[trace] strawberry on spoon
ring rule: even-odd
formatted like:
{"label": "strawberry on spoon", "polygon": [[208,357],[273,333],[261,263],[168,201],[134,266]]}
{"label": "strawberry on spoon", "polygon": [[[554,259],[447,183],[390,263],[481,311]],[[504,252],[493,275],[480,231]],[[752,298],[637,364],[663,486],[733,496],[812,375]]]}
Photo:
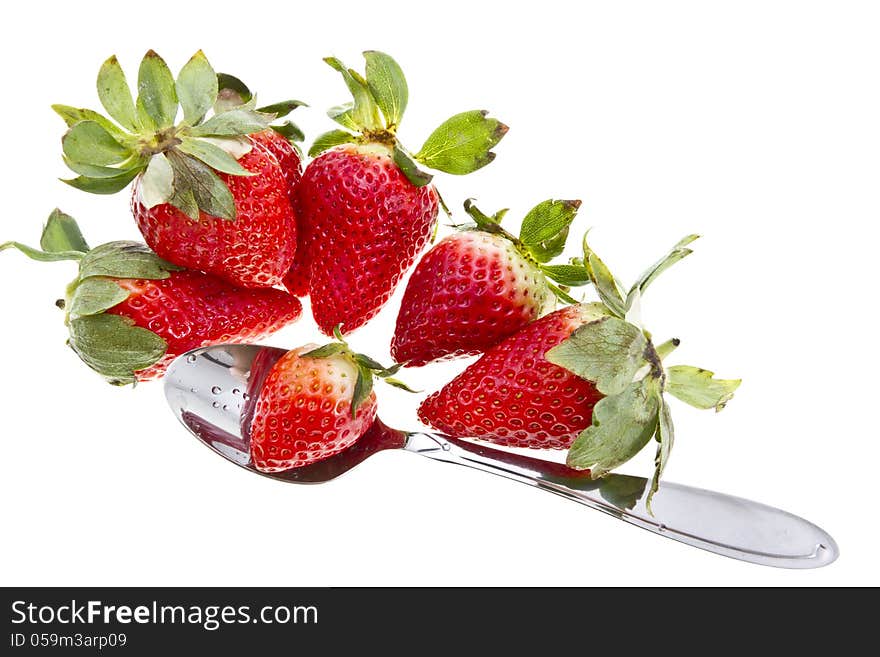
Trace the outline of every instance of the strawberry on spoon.
{"label": "strawberry on spoon", "polygon": [[585,285],[589,279],[583,266],[546,263],[562,253],[570,226],[581,203],[577,200],[547,200],[534,207],[523,220],[519,237],[515,237],[500,226],[505,210],[488,217],[468,199],[464,207],[474,222],[440,241],[423,256],[410,277],[401,305],[391,346],[391,355],[397,361],[412,366],[483,352],[551,310],[556,297],[575,303],[564,290],[570,286]]}
{"label": "strawberry on spoon", "polygon": [[378,313],[430,237],[441,202],[430,175],[419,169],[419,165],[460,176],[475,171],[495,159],[492,150],[507,132],[507,127],[478,109],[453,116],[434,131],[417,154],[411,156],[398,140],[397,132],[408,101],[408,87],[401,68],[389,55],[376,51],[366,51],[366,75],[347,68],[335,57],[324,60],[342,75],[353,96],[353,102],[330,110],[329,115],[343,127],[318,137],[308,154],[316,158],[307,166],[296,193],[302,229],[300,254],[286,281],[289,290],[298,295],[310,294],[314,317],[320,329],[328,335],[339,324],[345,334],[357,329]]}
{"label": "strawberry on spoon", "polygon": [[277,158],[264,146],[265,138],[248,136],[265,131],[278,114],[263,110],[279,108],[282,104],[256,110],[254,99],[234,108],[218,103],[218,77],[201,51],[195,54],[174,79],[166,63],[154,51],[147,52],[139,67],[137,100],[133,99],[119,61],[113,56],[104,63],[98,75],[98,95],[111,120],[94,111],[62,105],[52,106],[70,127],[62,140],[64,163],[79,176],[64,182],[96,195],[117,193],[134,181],[131,205],[134,218],[148,245],[161,257],[177,265],[216,275],[242,287],[269,287],[279,285],[293,261],[296,247],[296,226],[285,177]]}
{"label": "strawberry on spoon", "polygon": [[90,249],[73,218],[55,209],[47,220],[38,249],[16,242],[0,243],[0,250],[14,247],[37,261],[71,260],[78,263],[78,274],[58,304],[65,312],[65,320],[70,332],[68,344],[87,365],[117,386],[160,377],[174,357],[195,348],[213,344],[257,341],[299,318],[302,308],[298,299],[278,289],[252,290],[237,288],[218,278],[197,272],[188,271],[161,259],[140,243],[119,240]]}
{"label": "strawberry on spoon", "polygon": [[308,465],[328,458],[351,446],[367,432],[375,419],[377,404],[373,384],[374,377],[378,377],[395,386],[407,389],[405,385],[391,377],[400,367],[386,368],[367,356],[353,352],[336,329],[337,341],[318,347],[311,345],[292,350],[275,362],[259,383],[260,387],[250,426],[251,452],[254,466],[262,472],[276,472]]}

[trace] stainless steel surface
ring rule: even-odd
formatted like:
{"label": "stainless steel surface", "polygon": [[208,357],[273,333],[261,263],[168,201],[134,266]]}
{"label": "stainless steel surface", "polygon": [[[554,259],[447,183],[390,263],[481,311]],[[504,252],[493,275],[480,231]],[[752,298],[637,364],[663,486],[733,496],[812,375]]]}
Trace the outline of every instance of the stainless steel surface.
{"label": "stainless steel surface", "polygon": [[198,439],[225,458],[250,471],[279,480],[294,483],[320,483],[338,477],[379,450],[396,448],[444,462],[461,465],[525,483],[580,503],[667,538],[725,556],[757,564],[787,568],[814,568],[832,563],[839,553],[836,543],[825,531],[800,517],[769,506],[741,498],[663,481],[653,501],[654,516],[648,513],[644,503],[648,480],[616,473],[596,481],[566,466],[496,449],[476,443],[421,432],[407,433],[377,423],[370,432],[348,450],[316,464],[279,473],[262,474],[250,464],[248,428],[257,394],[267,371],[285,350],[251,345],[227,345],[198,349],[175,360],[165,376],[165,396],[178,418]]}

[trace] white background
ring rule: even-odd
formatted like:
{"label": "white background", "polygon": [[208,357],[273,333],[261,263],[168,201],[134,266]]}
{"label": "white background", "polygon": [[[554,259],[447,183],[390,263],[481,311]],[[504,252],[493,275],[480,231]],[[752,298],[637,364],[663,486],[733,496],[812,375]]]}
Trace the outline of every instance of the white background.
{"label": "white background", "polygon": [[[320,58],[333,53],[360,68],[360,50],[375,48],[394,54],[409,75],[411,101],[401,137],[415,150],[435,125],[456,111],[486,107],[512,127],[493,165],[467,178],[437,177],[438,186],[457,214],[465,197],[476,196],[486,211],[509,206],[511,227],[537,201],[551,197],[584,199],[575,234],[592,225],[593,245],[626,281],[689,231],[703,233],[693,256],[663,276],[644,301],[645,322],[657,336],[684,340],[671,362],[690,363],[745,380],[735,399],[720,416],[675,404],[678,435],[667,479],[761,500],[807,517],[833,533],[843,553],[836,565],[817,571],[782,571],[735,562],[659,538],[538,490],[402,453],[383,453],[335,483],[301,488],[253,476],[211,454],[179,427],[163,401],[161,383],[120,390],[106,385],[65,347],[61,313],[52,305],[74,273],[72,264],[37,264],[12,251],[1,254],[3,459],[0,463],[0,581],[7,585],[540,585],[805,585],[880,584],[876,545],[878,430],[875,266],[880,210],[880,12],[873,2],[757,2],[480,3],[254,3],[238,8],[152,1],[148,8],[122,3],[14,3],[5,9],[0,45],[3,76],[2,238],[36,243],[44,216],[56,205],[79,218],[91,243],[137,237],[125,194],[99,198],[68,188],[55,179],[66,174],[59,155],[63,123],[48,109],[51,102],[98,107],[93,81],[102,60],[116,52],[132,76],[147,48],[159,50],[175,71],[200,47],[217,69],[241,75],[268,102],[295,96],[312,104],[295,116],[310,137],[332,127],[323,110],[347,99],[345,87]],[[372,325],[353,336],[354,346],[385,359],[400,293]],[[382,387],[379,412],[393,425],[414,428],[417,399]],[[406,379],[428,391],[437,388],[464,364],[410,371]],[[271,339],[290,348],[319,337],[309,317]],[[643,453],[623,470],[648,475],[654,453]]]}

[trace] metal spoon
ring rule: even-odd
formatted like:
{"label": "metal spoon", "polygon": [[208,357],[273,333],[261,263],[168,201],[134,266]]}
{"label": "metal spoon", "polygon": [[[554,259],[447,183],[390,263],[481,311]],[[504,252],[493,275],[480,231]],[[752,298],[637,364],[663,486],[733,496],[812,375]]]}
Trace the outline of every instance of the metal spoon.
{"label": "metal spoon", "polygon": [[440,461],[462,465],[525,483],[580,503],[667,538],[742,561],[784,568],[814,568],[832,563],[840,553],[834,540],[818,526],[785,511],[741,498],[663,481],[653,500],[653,517],[644,505],[648,482],[645,478],[616,474],[594,481],[581,472],[565,466],[453,438],[421,432],[406,432],[389,428],[378,420],[367,434],[347,450],[315,464],[269,475],[258,471],[250,463],[248,430],[258,392],[271,366],[286,350],[254,345],[223,345],[194,350],[178,358],[168,369],[165,379],[165,392],[169,405],[181,421],[199,440],[226,459],[257,474],[292,483],[320,483],[334,479],[382,449],[400,449]]}

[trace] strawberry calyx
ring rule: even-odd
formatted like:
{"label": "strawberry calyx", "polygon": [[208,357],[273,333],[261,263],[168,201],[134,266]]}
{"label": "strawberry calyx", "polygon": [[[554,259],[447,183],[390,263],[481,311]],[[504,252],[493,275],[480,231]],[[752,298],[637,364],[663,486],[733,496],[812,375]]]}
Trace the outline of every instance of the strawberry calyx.
{"label": "strawberry calyx", "polygon": [[374,379],[378,378],[392,386],[413,393],[419,392],[412,389],[394,376],[404,365],[400,363],[396,363],[390,367],[386,367],[370,357],[353,351],[343,337],[340,324],[332,330],[337,341],[328,343],[303,354],[303,358],[318,358],[341,357],[346,359],[356,368],[357,376],[352,395],[351,406],[351,414],[354,419],[360,405],[368,399],[373,389]]}
{"label": "strawberry calyx", "polygon": [[509,209],[503,209],[492,215],[487,215],[476,206],[473,199],[466,199],[464,209],[473,221],[473,225],[461,225],[460,229],[481,231],[501,236],[511,242],[522,257],[536,266],[548,280],[547,285],[556,297],[565,303],[578,303],[568,294],[569,288],[588,285],[591,281],[584,264],[548,264],[562,253],[572,224],[582,203],[580,200],[560,200],[548,199],[538,204],[530,210],[522,221],[518,238],[500,226]]}
{"label": "strawberry calyx", "polygon": [[[235,76],[225,73],[217,73],[218,95],[214,105],[215,114],[244,106],[253,100],[255,95],[242,80]],[[301,156],[300,142],[304,141],[305,136],[302,130],[292,121],[288,120],[281,123],[272,122],[268,127],[288,140]],[[274,115],[276,121],[286,117],[294,110],[300,107],[308,107],[307,103],[299,100],[290,99],[257,108],[257,112]]]}
{"label": "strawberry calyx", "polygon": [[639,302],[645,291],[662,272],[692,253],[688,245],[699,237],[688,234],[662,258],[646,270],[627,291],[584,239],[582,262],[601,301],[597,318],[580,326],[568,338],[545,353],[547,360],[594,384],[603,397],[594,407],[592,424],[581,432],[568,451],[566,462],[572,468],[590,470],[592,479],[603,477],[643,449],[652,437],[658,442],[653,478],[646,502],[649,511],[661,477],[669,459],[674,440],[674,428],[666,393],[697,408],[722,410],[742,381],[715,379],[711,371],[687,365],[667,366],[665,360],[681,343],[677,338],[655,345],[651,333],[642,326]]}
{"label": "strawberry calyx", "polygon": [[465,175],[486,166],[495,158],[494,148],[508,131],[508,127],[496,119],[490,118],[486,110],[473,110],[454,115],[434,130],[417,153],[413,154],[399,142],[397,132],[408,103],[408,86],[402,69],[392,57],[379,51],[364,51],[366,63],[364,74],[347,67],[336,57],[328,57],[323,60],[342,76],[353,98],[352,102],[330,108],[328,116],[344,128],[332,130],[317,137],[309,151],[309,157],[315,157],[325,150],[339,145],[373,143],[385,145],[389,148],[395,162],[414,186],[421,187],[431,182],[433,176],[421,169],[419,165],[432,169],[456,175]]}
{"label": "strawberry calyx", "polygon": [[52,106],[69,127],[62,139],[63,161],[77,176],[64,182],[83,191],[99,194],[111,194],[122,190],[138,176],[142,176],[139,188],[140,200],[148,208],[168,202],[196,221],[202,212],[231,221],[236,215],[233,194],[217,173],[239,176],[254,176],[237,161],[253,148],[246,135],[265,130],[285,107],[273,106],[257,109],[255,97],[233,107],[218,103],[219,79],[204,54],[200,50],[185,64],[175,79],[164,60],[151,49],[141,61],[137,83],[137,99],[133,98],[123,70],[115,55],[105,61],[98,74],[97,85],[99,99],[110,118],[92,110],[62,105]]}
{"label": "strawberry calyx", "polygon": [[73,261],[78,264],[78,275],[67,287],[65,297],[55,304],[65,312],[65,323],[69,331],[68,344],[83,361],[113,385],[136,384],[135,372],[146,369],[161,360],[167,349],[167,342],[153,331],[135,325],[129,318],[105,312],[127,299],[132,292],[118,284],[117,280],[128,279],[160,280],[168,278],[172,272],[183,269],[159,258],[143,244],[127,241],[116,241],[89,248],[75,220],[56,208],[50,215],[43,230],[39,249],[16,242],[0,243],[0,250],[15,248],[34,260],[46,262]]}

